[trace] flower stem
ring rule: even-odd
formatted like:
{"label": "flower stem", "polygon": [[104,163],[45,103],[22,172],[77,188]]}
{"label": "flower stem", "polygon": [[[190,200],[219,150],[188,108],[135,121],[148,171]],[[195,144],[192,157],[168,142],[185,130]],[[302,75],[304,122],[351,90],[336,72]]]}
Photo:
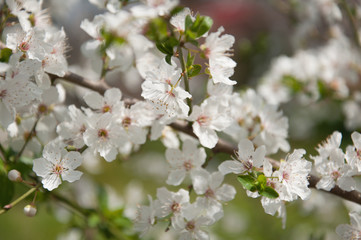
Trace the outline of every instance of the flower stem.
{"label": "flower stem", "polygon": [[1,144],[0,145],[0,157],[4,162],[6,165],[8,162],[8,160],[6,156],[5,150]]}
{"label": "flower stem", "polygon": [[35,188],[32,188],[25,193],[21,196],[9,204],[5,205],[0,211],[0,215],[4,213],[15,206],[16,205],[30,195],[34,192],[38,190],[38,187],[33,187]]}
{"label": "flower stem", "polygon": [[[181,45],[178,45],[177,52],[178,50],[178,57],[180,61],[183,74],[183,77],[185,85],[185,90],[189,93],[190,93],[189,82],[188,74],[187,71],[185,61],[184,59],[182,50]],[[189,98],[187,98],[187,104],[189,107],[189,113],[187,114],[191,114],[192,112],[192,100]]]}
{"label": "flower stem", "polygon": [[39,117],[38,117],[33,126],[28,136],[26,137],[25,142],[20,151],[16,156],[14,160],[14,163],[16,163],[16,161],[20,158],[24,151],[28,143],[31,139],[33,134],[35,131],[37,124],[39,120]]}

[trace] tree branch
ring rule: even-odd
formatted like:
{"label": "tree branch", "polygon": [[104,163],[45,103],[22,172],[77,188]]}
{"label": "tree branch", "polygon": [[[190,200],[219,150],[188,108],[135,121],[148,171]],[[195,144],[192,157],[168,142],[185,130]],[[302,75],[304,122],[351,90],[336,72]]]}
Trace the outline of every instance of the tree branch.
{"label": "tree branch", "polygon": [[104,94],[105,91],[111,87],[104,81],[96,82],[92,82],[89,80],[88,80],[81,76],[71,72],[67,72],[63,77],[58,77],[57,75],[51,74],[48,73],[52,81],[52,82],[56,80],[57,79],[63,80],[86,88],[93,90],[101,94]]}
{"label": "tree branch", "polygon": [[[85,87],[103,94],[110,86],[103,82],[94,83],[90,82],[84,78],[76,74],[70,72],[60,79]],[[329,191],[321,191],[327,192],[340,197],[347,200],[357,203],[361,205],[361,193],[357,191],[352,191],[348,192],[341,189],[337,186]],[[215,153],[226,153],[231,155],[235,153],[238,149],[233,145],[221,139],[220,138],[216,146],[211,150]],[[184,122],[179,121],[169,124],[174,129],[187,134],[196,138],[197,138],[193,131],[191,126]],[[316,188],[316,184],[321,179],[316,176],[309,174],[309,188]],[[127,105],[131,105],[140,100],[137,99],[126,99],[122,101],[124,101]],[[279,166],[279,162],[271,159],[272,165],[276,167]],[[49,74],[52,79],[53,80],[60,77],[50,74]]]}
{"label": "tree branch", "polygon": [[[357,191],[352,191],[348,192],[343,190],[336,185],[334,188],[329,191],[327,191],[320,189],[316,189],[319,190],[336,195],[342,198],[361,205],[361,193]],[[236,147],[229,143],[221,139],[220,138],[217,144],[212,150],[215,153],[221,153],[219,152],[226,153],[231,155],[233,154],[238,150]],[[196,137],[194,133],[193,132],[191,127],[184,123],[178,122],[176,122],[169,125],[176,130],[180,131],[194,137]],[[320,178],[311,174],[310,174],[308,179],[310,188],[316,188],[316,185]],[[279,162],[275,160],[271,159],[269,159],[274,167],[279,167]]]}

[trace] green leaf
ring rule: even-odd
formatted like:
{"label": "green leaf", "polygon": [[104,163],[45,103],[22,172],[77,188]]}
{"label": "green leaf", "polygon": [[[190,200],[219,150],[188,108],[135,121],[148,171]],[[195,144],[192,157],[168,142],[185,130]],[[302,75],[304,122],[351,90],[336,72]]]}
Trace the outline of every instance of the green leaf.
{"label": "green leaf", "polygon": [[263,175],[265,174],[260,174],[259,176],[258,174],[257,181],[262,185],[266,185],[267,183],[267,178]]}
{"label": "green leaf", "polygon": [[200,24],[197,29],[197,38],[202,36],[207,32],[209,31],[213,24],[213,20],[209,17],[207,16],[203,16],[205,17],[202,17]]}
{"label": "green leaf", "polygon": [[157,46],[158,50],[165,54],[169,55],[173,55],[173,51],[174,47],[178,45],[179,43],[177,39],[173,37],[168,37],[165,41],[159,42],[156,43],[156,48]]}
{"label": "green leaf", "polygon": [[284,85],[289,88],[290,88],[293,93],[297,93],[303,90],[304,86],[305,85],[294,77],[290,75],[285,75],[281,81],[283,85]]}
{"label": "green leaf", "polygon": [[193,65],[193,64],[195,57],[196,56],[192,56],[190,52],[191,51],[188,51],[187,60],[186,67],[188,68]]}
{"label": "green leaf", "polygon": [[196,76],[199,74],[202,68],[201,65],[197,64],[195,65],[190,66],[187,70],[188,74],[189,79],[190,78]]}
{"label": "green leaf", "polygon": [[196,19],[193,23],[190,28],[191,31],[195,33],[196,37],[197,38],[201,37],[204,34],[209,31],[213,23],[213,21],[210,17],[197,15],[196,18]]}
{"label": "green leaf", "polygon": [[170,15],[173,16],[177,14],[183,10],[185,8],[182,6],[176,6],[175,8],[171,10]]}
{"label": "green leaf", "polygon": [[146,32],[146,36],[153,41],[157,43],[165,41],[168,36],[167,27],[167,23],[164,19],[159,17],[160,18],[156,18],[151,21],[148,26],[148,31]]}
{"label": "green leaf", "polygon": [[161,42],[163,43],[156,43],[156,48],[157,46],[158,50],[165,54],[173,55],[173,48],[165,42]]}
{"label": "green leaf", "polygon": [[12,50],[8,48],[3,48],[2,50],[1,48],[0,55],[0,62],[7,62],[5,63],[9,62],[9,59],[12,54]]}
{"label": "green leaf", "polygon": [[121,45],[125,43],[126,42],[125,38],[117,36],[117,35],[111,32],[106,31],[105,29],[101,29],[100,32],[101,35],[104,41],[104,42],[101,47],[101,52],[103,52],[104,53],[106,49],[110,47],[112,44],[116,44]]}
{"label": "green leaf", "polygon": [[268,186],[267,186],[262,190],[264,191],[259,191],[259,194],[265,197],[269,198],[274,199],[279,197],[279,195],[272,187]]}
{"label": "green leaf", "polygon": [[255,179],[252,177],[248,175],[241,175],[237,177],[238,181],[242,184],[244,188],[250,191],[255,192],[257,190],[255,184]]}
{"label": "green leaf", "polygon": [[185,19],[185,31],[189,30],[191,27],[193,23],[192,19],[190,15],[187,15]]}
{"label": "green leaf", "polygon": [[12,199],[14,195],[14,183],[9,180],[7,176],[7,174],[2,172],[1,174],[0,172],[0,207],[4,207],[5,205],[9,204]]}
{"label": "green leaf", "polygon": [[169,65],[172,65],[171,60],[172,55],[166,55],[165,60]]}

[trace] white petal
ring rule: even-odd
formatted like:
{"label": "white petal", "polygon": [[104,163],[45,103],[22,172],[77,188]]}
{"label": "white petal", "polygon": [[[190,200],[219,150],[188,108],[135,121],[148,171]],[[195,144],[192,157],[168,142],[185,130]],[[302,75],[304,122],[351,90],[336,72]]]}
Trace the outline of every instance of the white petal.
{"label": "white petal", "polygon": [[342,189],[346,191],[351,191],[355,189],[356,184],[355,180],[351,177],[340,177],[337,182],[337,185]]}
{"label": "white petal", "polygon": [[232,186],[227,184],[223,184],[220,188],[217,189],[216,194],[217,199],[221,201],[225,201],[226,202],[231,200],[234,199],[236,192],[235,188]]}
{"label": "white petal", "polygon": [[94,109],[100,109],[102,108],[104,104],[104,100],[102,96],[99,93],[95,92],[90,92],[84,96],[84,100],[87,104],[90,107]]}
{"label": "white petal", "polygon": [[242,163],[241,163],[237,161],[231,160],[227,160],[219,165],[218,168],[221,173],[225,175],[229,173],[232,173],[237,174],[241,173],[245,170]]}
{"label": "white petal", "polygon": [[210,175],[207,171],[203,169],[199,169],[199,170],[192,171],[192,172],[191,176],[194,189],[196,193],[200,195],[205,193],[208,188],[208,183],[210,176]]}
{"label": "white petal", "polygon": [[101,157],[102,156],[106,161],[110,162],[114,160],[115,160],[116,156],[117,156],[118,152],[116,149],[116,148],[108,146],[110,147],[106,148],[99,149],[99,153]]}
{"label": "white petal", "polygon": [[166,158],[169,163],[172,167],[178,167],[183,164],[184,161],[182,152],[179,149],[169,148],[166,151]]}
{"label": "white petal", "polygon": [[63,167],[65,168],[74,169],[80,166],[82,162],[82,157],[80,153],[72,151],[73,152],[68,152],[63,158]]}
{"label": "white petal", "polygon": [[361,150],[361,134],[357,132],[353,132],[351,136],[353,142],[355,147],[359,150]]}
{"label": "white petal", "polygon": [[104,94],[104,100],[108,103],[114,104],[118,102],[120,102],[122,95],[121,91],[117,88],[110,88],[112,89],[108,89]]}
{"label": "white petal", "polygon": [[216,171],[218,172],[213,172],[211,175],[211,176],[209,184],[210,188],[214,190],[218,188],[222,183],[224,179],[224,175],[220,172]]}
{"label": "white petal", "polygon": [[218,137],[215,131],[206,127],[204,127],[200,126],[198,122],[194,122],[192,126],[193,126],[193,130],[195,134],[199,139],[201,144],[206,147],[208,148],[212,148],[216,145],[218,141]]}
{"label": "white petal", "polygon": [[43,158],[38,158],[33,161],[33,170],[36,174],[36,175],[44,178],[45,177],[50,173],[51,169],[51,163],[45,159]]}
{"label": "white petal", "polygon": [[182,169],[178,169],[180,170],[174,170],[170,171],[168,178],[166,182],[166,183],[170,185],[177,186],[181,184],[185,177],[186,173],[186,171]]}
{"label": "white petal", "polygon": [[240,159],[244,161],[248,161],[250,156],[252,156],[254,152],[254,146],[252,142],[250,140],[246,139],[241,139],[238,144],[238,154]]}
{"label": "white petal", "polygon": [[42,183],[44,188],[48,189],[50,191],[56,188],[61,184],[61,180],[59,176],[55,174],[51,174],[44,178],[43,177]]}
{"label": "white petal", "polygon": [[79,180],[83,173],[79,171],[67,171],[62,174],[62,179],[69,182],[73,182]]}
{"label": "white petal", "polygon": [[322,177],[316,185],[316,188],[319,189],[323,189],[327,191],[330,191],[335,185],[335,181],[331,178],[333,177],[327,176],[323,176],[325,177]]}

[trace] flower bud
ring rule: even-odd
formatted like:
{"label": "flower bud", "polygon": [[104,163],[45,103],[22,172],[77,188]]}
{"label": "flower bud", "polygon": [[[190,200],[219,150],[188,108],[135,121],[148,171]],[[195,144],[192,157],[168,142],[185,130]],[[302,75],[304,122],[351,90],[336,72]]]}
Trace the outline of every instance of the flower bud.
{"label": "flower bud", "polygon": [[35,216],[37,212],[37,208],[34,205],[30,204],[28,206],[27,204],[24,208],[24,214],[29,217],[31,217]]}
{"label": "flower bud", "polygon": [[18,170],[14,169],[10,170],[8,173],[8,177],[10,181],[17,182],[21,182],[23,180],[21,176],[21,174]]}

